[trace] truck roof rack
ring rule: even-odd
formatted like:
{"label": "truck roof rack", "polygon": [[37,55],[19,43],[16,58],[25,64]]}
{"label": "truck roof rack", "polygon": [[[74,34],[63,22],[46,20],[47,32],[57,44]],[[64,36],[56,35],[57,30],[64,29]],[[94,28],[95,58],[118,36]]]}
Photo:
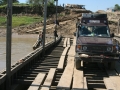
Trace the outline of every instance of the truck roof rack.
{"label": "truck roof rack", "polygon": [[98,14],[94,13],[96,14],[88,13],[82,13],[82,17],[85,18],[107,18],[107,14]]}

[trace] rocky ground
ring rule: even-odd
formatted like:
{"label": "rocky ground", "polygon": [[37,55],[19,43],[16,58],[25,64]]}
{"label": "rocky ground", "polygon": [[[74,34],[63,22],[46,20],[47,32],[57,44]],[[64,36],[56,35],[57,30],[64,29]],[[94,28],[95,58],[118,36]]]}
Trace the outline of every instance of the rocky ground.
{"label": "rocky ground", "polygon": [[[78,16],[79,18],[81,15],[81,13],[73,13],[73,12],[69,14],[66,15],[64,11],[62,14],[64,16],[58,17],[58,19],[60,22],[60,26],[58,26],[57,30],[59,31],[57,32],[63,36],[73,36],[73,32],[77,29],[75,29],[75,24]],[[39,23],[35,23],[31,25],[28,25],[19,27],[12,29],[12,33],[25,34],[38,34],[39,31],[43,29],[43,23],[41,22]],[[110,13],[110,12],[106,14],[108,14],[109,26],[111,30],[111,32],[112,32],[116,33],[117,31],[117,27],[118,29],[117,24],[119,16],[120,18],[119,13],[114,12]],[[52,17],[47,20],[46,33],[49,34],[53,34],[54,28],[54,24],[55,16]],[[0,28],[0,36],[5,36],[6,34],[6,29],[2,28]],[[98,13],[107,13],[104,11],[100,10],[98,11],[96,12]]]}

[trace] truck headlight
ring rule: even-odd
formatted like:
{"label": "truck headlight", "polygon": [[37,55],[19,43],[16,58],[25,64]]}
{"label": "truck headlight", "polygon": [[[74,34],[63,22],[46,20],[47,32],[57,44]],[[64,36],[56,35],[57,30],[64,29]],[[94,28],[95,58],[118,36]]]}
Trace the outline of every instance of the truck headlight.
{"label": "truck headlight", "polygon": [[110,51],[108,52],[112,51],[112,48],[111,47],[107,47],[107,51]]}
{"label": "truck headlight", "polygon": [[83,46],[82,48],[83,50],[87,50],[87,46]]}
{"label": "truck headlight", "polygon": [[113,50],[119,50],[119,46],[117,45],[118,46],[113,46]]}

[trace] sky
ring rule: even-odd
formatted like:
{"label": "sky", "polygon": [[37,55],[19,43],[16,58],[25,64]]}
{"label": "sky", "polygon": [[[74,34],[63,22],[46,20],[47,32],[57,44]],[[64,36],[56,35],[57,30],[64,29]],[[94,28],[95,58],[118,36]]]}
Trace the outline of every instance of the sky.
{"label": "sky", "polygon": [[[85,8],[88,10],[90,10],[94,12],[98,10],[106,10],[108,8],[113,8],[115,4],[119,4],[120,6],[120,0],[58,0],[58,5],[63,5],[63,3],[66,4],[78,4],[85,5]],[[21,3],[26,3],[27,0],[17,0]]]}

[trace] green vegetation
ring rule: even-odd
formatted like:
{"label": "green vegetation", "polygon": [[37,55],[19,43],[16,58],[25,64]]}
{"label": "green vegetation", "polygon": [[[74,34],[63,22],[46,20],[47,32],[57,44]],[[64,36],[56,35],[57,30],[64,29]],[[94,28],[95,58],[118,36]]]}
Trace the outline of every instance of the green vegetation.
{"label": "green vegetation", "polygon": [[[38,16],[33,17],[27,16],[13,16],[12,19],[12,26],[13,28],[19,26],[31,24],[37,22],[39,22],[43,20],[43,18]],[[7,23],[7,17],[1,16],[0,17],[0,26],[2,26],[6,27]]]}
{"label": "green vegetation", "polygon": [[[7,4],[7,0],[0,0],[0,5],[6,5]],[[13,3],[19,3],[19,1],[17,0],[12,0]]]}
{"label": "green vegetation", "polygon": [[117,3],[116,5],[115,3],[114,10],[119,11],[120,11],[120,7]]}

